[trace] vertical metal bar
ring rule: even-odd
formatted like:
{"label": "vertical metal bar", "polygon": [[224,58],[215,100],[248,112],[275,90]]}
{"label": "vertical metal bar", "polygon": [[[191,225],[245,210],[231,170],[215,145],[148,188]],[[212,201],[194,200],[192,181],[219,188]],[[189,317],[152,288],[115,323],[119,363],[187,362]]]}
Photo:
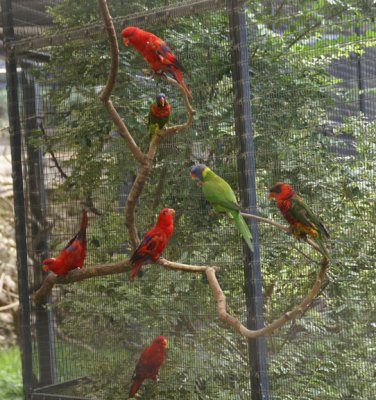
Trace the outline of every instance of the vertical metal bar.
{"label": "vertical metal bar", "polygon": [[[21,74],[21,80],[23,95],[23,107],[25,119],[25,143],[27,158],[27,168],[28,194],[30,207],[31,223],[31,234],[33,241],[35,254],[33,268],[34,286],[39,287],[42,283],[44,278],[38,258],[45,259],[48,255],[48,247],[45,228],[47,224],[45,222],[45,214],[43,210],[43,202],[45,195],[43,177],[41,173],[41,163],[40,150],[30,144],[29,141],[32,132],[37,129],[35,91],[34,80],[23,70]],[[39,365],[39,385],[47,385],[53,383],[54,375],[54,370],[53,349],[50,332],[50,314],[44,304],[35,304],[36,330],[36,337]]]}
{"label": "vertical metal bar", "polygon": [[[356,53],[357,65],[357,77],[358,91],[358,95],[359,111],[362,112],[365,117],[366,117],[366,109],[365,94],[364,92],[365,88],[363,72],[362,59],[362,54],[360,53]],[[361,34],[361,28],[358,26],[355,27],[355,32],[358,38],[358,40]]]}
{"label": "vertical metal bar", "polygon": [[[240,149],[237,157],[238,177],[242,205],[252,213],[256,213],[255,161],[254,156],[250,95],[249,60],[246,28],[245,3],[241,0],[228,0],[230,37],[232,64],[232,74],[234,99],[235,127]],[[257,221],[251,220],[250,225],[254,246],[254,254],[249,251],[248,246],[244,246],[244,266],[247,312],[247,325],[249,329],[257,329],[264,326],[263,314],[262,283],[260,264],[258,230]],[[249,358],[251,369],[250,374],[252,393],[251,400],[265,400],[269,399],[265,339],[261,337],[256,339],[249,339],[248,344]]]}
{"label": "vertical metal bar", "polygon": [[14,33],[11,0],[1,0],[4,32],[4,46],[6,50],[6,65],[7,99],[12,165],[12,169],[15,223],[15,236],[17,253],[18,284],[20,307],[20,334],[23,384],[25,399],[29,399],[32,388],[32,346],[30,324],[30,308],[28,288],[28,280],[27,253],[24,197],[21,144],[21,129],[19,112],[18,89],[17,64],[15,56],[12,52],[10,44],[14,41]]}

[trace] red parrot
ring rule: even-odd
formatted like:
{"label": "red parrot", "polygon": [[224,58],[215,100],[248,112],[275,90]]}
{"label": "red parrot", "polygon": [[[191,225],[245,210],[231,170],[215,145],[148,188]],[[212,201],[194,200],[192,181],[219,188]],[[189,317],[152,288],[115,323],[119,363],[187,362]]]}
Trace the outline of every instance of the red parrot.
{"label": "red parrot", "polygon": [[183,81],[182,72],[187,72],[183,66],[177,59],[175,55],[171,51],[169,47],[162,39],[151,33],[136,27],[129,26],[123,29],[121,33],[123,38],[123,42],[126,46],[130,43],[143,57],[149,64],[155,73],[170,73],[174,78],[184,89],[188,96],[192,97],[191,93]]}
{"label": "red parrot", "polygon": [[284,183],[277,183],[269,190],[269,198],[275,198],[279,209],[291,227],[292,234],[297,237],[306,237],[308,234],[316,242],[324,255],[329,258],[328,252],[323,241],[330,237],[327,229],[317,216],[311,211],[300,196],[296,195],[291,185]]}
{"label": "red parrot", "polygon": [[132,264],[132,268],[129,274],[129,280],[133,280],[143,264],[157,261],[165,247],[173,231],[173,216],[175,213],[174,209],[165,208],[160,211],[156,224],[146,232],[141,243],[140,244],[131,256],[130,261]]}
{"label": "red parrot", "polygon": [[142,383],[145,379],[152,379],[154,382],[158,382],[158,373],[161,366],[164,361],[165,356],[164,351],[168,346],[168,342],[164,336],[157,336],[151,343],[149,346],[144,349],[138,361],[132,377],[132,383],[129,394],[129,397],[134,397],[140,387]]}
{"label": "red parrot", "polygon": [[58,275],[64,275],[73,269],[78,268],[82,268],[85,259],[86,253],[86,238],[87,218],[87,214],[86,210],[82,210],[80,226],[79,232],[72,238],[58,256],[54,258],[50,258],[43,260],[43,270],[49,270],[53,272]]}

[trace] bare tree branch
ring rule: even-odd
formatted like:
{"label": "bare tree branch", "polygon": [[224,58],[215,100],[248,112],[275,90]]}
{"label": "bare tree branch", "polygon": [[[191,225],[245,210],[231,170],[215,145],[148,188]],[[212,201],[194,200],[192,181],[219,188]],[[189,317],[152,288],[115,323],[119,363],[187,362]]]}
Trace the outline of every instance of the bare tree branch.
{"label": "bare tree branch", "polygon": [[314,284],[311,290],[298,306],[297,306],[292,310],[283,314],[282,316],[266,326],[257,330],[250,330],[243,325],[237,318],[227,313],[226,306],[226,298],[218,282],[213,268],[209,267],[205,271],[217,305],[217,312],[220,319],[230,325],[243,336],[250,338],[254,338],[270,334],[275,330],[281,327],[289,321],[293,320],[302,314],[316,296],[320,290],[322,282],[324,278],[328,263],[328,259],[323,259],[321,267]]}
{"label": "bare tree branch", "polygon": [[95,277],[121,273],[131,270],[131,265],[128,260],[125,260],[115,263],[98,264],[98,265],[81,269],[77,269],[70,271],[65,275],[59,276],[50,271],[40,287],[34,294],[33,297],[34,301],[38,303],[45,302],[47,297],[51,292],[55,284],[67,284]]}
{"label": "bare tree branch", "polygon": [[276,222],[269,219],[252,214],[241,212],[240,213],[241,215],[249,219],[255,219],[255,220],[270,224],[285,232],[286,233],[290,234],[291,233],[290,228],[280,224]]}
{"label": "bare tree branch", "polygon": [[138,162],[142,164],[145,162],[145,156],[140,149],[117,112],[110,99],[111,93],[115,84],[119,62],[119,49],[116,34],[111,15],[110,15],[106,0],[99,0],[99,6],[107,31],[109,39],[111,58],[111,64],[107,82],[99,97],[107,111],[116,125],[126,144]]}

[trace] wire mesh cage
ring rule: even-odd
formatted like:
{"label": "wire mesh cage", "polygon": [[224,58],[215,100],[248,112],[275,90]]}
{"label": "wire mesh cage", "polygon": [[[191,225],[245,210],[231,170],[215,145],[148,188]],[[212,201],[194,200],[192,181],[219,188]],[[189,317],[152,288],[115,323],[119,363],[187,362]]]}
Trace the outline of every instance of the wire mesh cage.
{"label": "wire mesh cage", "polygon": [[188,174],[193,164],[202,162],[227,181],[237,194],[242,209],[283,224],[283,218],[267,194],[275,182],[289,182],[327,226],[331,236],[329,269],[317,297],[293,320],[264,338],[246,339],[230,326],[218,320],[215,302],[205,274],[166,269],[156,265],[142,267],[143,274],[130,283],[125,273],[113,273],[65,284],[64,277],[59,278],[47,299],[41,303],[32,297],[51,273],[42,271],[42,260],[56,255],[78,231],[82,208],[88,211],[86,268],[127,260],[134,249],[124,221],[131,190],[137,182],[141,168],[99,99],[111,65],[108,39],[97,1],[78,2],[69,0],[24,2],[2,0],[4,44],[7,51],[8,102],[12,148],[21,311],[21,331],[25,396],[31,399],[127,399],[132,375],[141,351],[158,335],[164,335],[170,343],[157,385],[146,380],[136,396],[147,399],[357,399],[372,400],[375,396],[375,249],[375,124],[374,89],[376,81],[374,7],[365,3],[306,1],[243,2],[239,1],[149,2],[131,3],[120,0],[108,1],[119,44],[119,69],[110,99],[143,153],[147,151],[150,139],[147,127],[149,107],[158,93],[165,93],[173,111],[168,125],[183,124],[188,112],[179,88],[150,74],[147,63],[131,46],[123,47],[120,31],[133,24],[164,39],[185,67],[184,79],[193,95],[194,118],[188,128],[160,140],[151,170],[136,205],[136,226],[140,238],[155,222],[158,211],[167,206],[175,210],[174,232],[162,256],[180,263],[220,267],[216,275],[227,300],[227,310],[251,329],[257,329],[284,315],[302,300],[315,281],[321,263],[316,251],[304,242],[268,224],[250,222],[254,251],[248,251],[230,217],[213,213],[200,188]]}

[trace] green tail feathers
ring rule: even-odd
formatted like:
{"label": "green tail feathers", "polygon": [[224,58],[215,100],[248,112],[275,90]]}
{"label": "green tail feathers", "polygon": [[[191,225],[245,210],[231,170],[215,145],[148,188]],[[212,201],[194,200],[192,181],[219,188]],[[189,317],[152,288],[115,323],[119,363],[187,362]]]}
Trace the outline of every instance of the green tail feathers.
{"label": "green tail feathers", "polygon": [[241,215],[239,211],[232,210],[228,212],[231,213],[231,216],[234,221],[237,228],[240,233],[247,244],[253,254],[254,250],[252,242],[252,236],[247,224],[244,219]]}

